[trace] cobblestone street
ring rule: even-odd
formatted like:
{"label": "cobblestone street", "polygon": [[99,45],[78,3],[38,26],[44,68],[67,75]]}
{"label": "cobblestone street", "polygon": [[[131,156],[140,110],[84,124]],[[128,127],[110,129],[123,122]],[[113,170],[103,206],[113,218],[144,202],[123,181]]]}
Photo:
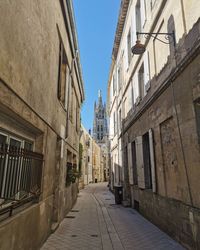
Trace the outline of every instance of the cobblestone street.
{"label": "cobblestone street", "polygon": [[41,249],[42,250],[79,250],[77,249],[88,250],[103,249],[107,250],[114,249],[119,250],[123,249],[138,250],[142,250],[146,249],[151,250],[168,250],[175,249],[180,250],[184,248],[141,216],[138,212],[130,208],[125,208],[120,205],[115,205],[113,194],[108,189],[105,182],[100,184],[93,184],[87,187],[79,193],[79,196],[76,204],[60,225],[56,232],[51,235]]}

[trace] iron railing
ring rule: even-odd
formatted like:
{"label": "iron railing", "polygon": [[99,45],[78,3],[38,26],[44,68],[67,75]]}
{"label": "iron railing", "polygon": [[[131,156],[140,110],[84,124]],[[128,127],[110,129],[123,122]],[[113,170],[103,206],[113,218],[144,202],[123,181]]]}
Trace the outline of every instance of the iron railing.
{"label": "iron railing", "polygon": [[0,199],[1,203],[0,210],[0,214],[3,207],[2,204],[9,204],[9,203],[13,204],[22,203],[23,200],[30,200],[35,198],[39,196],[41,192],[42,167],[43,161],[43,155],[38,153],[15,147],[10,146],[6,144],[0,144]]}

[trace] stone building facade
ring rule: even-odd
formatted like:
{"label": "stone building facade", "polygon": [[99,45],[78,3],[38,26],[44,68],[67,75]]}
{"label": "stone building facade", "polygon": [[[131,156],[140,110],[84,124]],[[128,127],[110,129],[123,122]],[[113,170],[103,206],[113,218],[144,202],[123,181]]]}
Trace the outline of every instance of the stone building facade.
{"label": "stone building facade", "polygon": [[108,130],[107,125],[107,121],[106,106],[107,105],[103,104],[101,92],[101,90],[99,90],[98,95],[98,102],[94,104],[94,113],[93,130],[93,137],[98,144],[105,144],[107,139]]}
{"label": "stone building facade", "polygon": [[72,1],[42,1],[21,0],[17,1],[0,1],[0,24],[1,28],[0,51],[1,56],[0,65],[0,246],[0,250],[37,249],[43,243],[53,229],[59,224],[76,200],[77,194],[77,181],[68,172],[77,169],[79,154],[80,108],[84,98],[84,93],[73,10]]}
{"label": "stone building facade", "polygon": [[81,187],[83,187],[88,184],[93,182],[92,171],[92,137],[89,132],[85,129],[83,125],[81,125],[81,129],[80,142],[82,149],[82,153],[81,170],[81,177],[80,179]]}
{"label": "stone building facade", "polygon": [[102,182],[104,179],[104,168],[105,162],[104,154],[103,154],[101,146],[99,146],[89,132],[85,129],[83,125],[81,125],[81,132],[80,143],[83,149],[81,169],[80,186],[83,187],[84,185],[88,185],[89,183]]}
{"label": "stone building facade", "polygon": [[[122,0],[112,55],[113,56],[108,85],[108,106],[110,116],[111,160],[112,173],[111,178],[112,185],[123,185],[124,204],[128,204],[137,209],[145,216],[180,242],[189,249],[200,249],[200,198],[199,193],[200,185],[199,181],[200,175],[200,146],[199,142],[200,118],[199,104],[200,96],[200,38],[200,6],[197,0],[188,1],[184,0],[176,1],[169,1]],[[137,40],[136,32],[153,33],[175,33],[175,41],[171,35],[167,41],[163,35],[146,36],[139,35],[138,39],[145,45],[145,53],[138,55],[130,53]],[[157,39],[165,40],[166,45]]]}
{"label": "stone building facade", "polygon": [[93,137],[96,142],[100,145],[101,148],[102,158],[104,166],[104,181],[107,181],[108,179],[109,174],[108,155],[108,135],[107,116],[107,110],[105,102],[103,105],[101,90],[99,90],[98,95],[98,102],[94,104],[94,111],[93,130]]}

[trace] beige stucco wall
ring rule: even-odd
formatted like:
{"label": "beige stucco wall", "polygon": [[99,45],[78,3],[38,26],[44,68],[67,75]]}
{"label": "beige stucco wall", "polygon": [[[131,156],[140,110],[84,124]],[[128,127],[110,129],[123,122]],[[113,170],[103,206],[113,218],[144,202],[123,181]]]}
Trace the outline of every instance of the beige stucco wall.
{"label": "beige stucco wall", "polygon": [[[73,36],[72,27],[66,29],[63,15],[59,1],[33,1],[29,0],[25,1],[10,1],[6,0],[0,2],[0,26],[2,27],[0,31],[0,52],[1,56],[0,65],[0,129],[29,139],[34,142],[35,151],[42,153],[44,156],[42,186],[42,193],[38,203],[27,208],[0,223],[0,249],[38,249],[39,245],[45,240],[51,231],[51,227],[55,223],[59,224],[65,215],[71,208],[75,201],[77,196],[77,183],[66,187],[65,183],[66,179],[66,164],[68,161],[78,165],[79,134],[80,126],[80,110],[81,104],[84,98],[81,72],[78,67],[78,55],[74,58],[76,46],[68,35]],[[58,72],[59,68],[59,42],[58,29],[64,45],[73,84],[73,117],[72,122],[68,120],[68,110],[64,109],[57,97]],[[69,22],[69,10],[65,4],[66,17]],[[65,131],[68,126],[68,137],[65,139]],[[68,159],[67,151],[73,156]],[[78,126],[75,122],[78,117]],[[78,110],[78,114],[76,118],[76,111]],[[69,34],[65,31],[69,29]],[[74,65],[72,68],[72,61]]]}

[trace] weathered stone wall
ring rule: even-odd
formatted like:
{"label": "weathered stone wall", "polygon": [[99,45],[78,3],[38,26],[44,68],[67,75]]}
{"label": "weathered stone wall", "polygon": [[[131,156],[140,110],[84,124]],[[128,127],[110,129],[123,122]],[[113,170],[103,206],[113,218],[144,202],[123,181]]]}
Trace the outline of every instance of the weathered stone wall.
{"label": "weathered stone wall", "polygon": [[155,158],[156,166],[156,180],[157,190],[155,194],[151,190],[139,189],[135,186],[131,186],[132,200],[132,207],[135,201],[139,202],[139,211],[149,219],[178,240],[191,249],[200,248],[200,198],[199,194],[200,186],[199,180],[200,176],[200,171],[199,167],[200,161],[200,147],[197,135],[196,119],[194,109],[194,101],[200,97],[199,85],[200,59],[200,54],[190,61],[179,75],[169,85],[141,115],[132,125],[127,132],[129,142],[134,141],[136,136],[145,134],[151,127],[154,132]]}
{"label": "weathered stone wall", "polygon": [[38,249],[41,244],[45,241],[47,237],[50,233],[51,227],[52,206],[53,202],[53,196],[47,198],[47,199],[40,203],[27,208],[21,212],[10,218],[1,223],[0,228],[0,242],[1,240],[0,249],[2,250],[11,249],[15,250],[16,249],[28,249],[33,250]]}
{"label": "weathered stone wall", "polygon": [[150,190],[142,191],[136,188],[137,187],[132,187],[133,197],[137,200],[139,199],[139,212],[152,222],[170,235],[189,249],[200,249],[200,209],[195,208],[188,205],[180,201],[174,199],[161,196],[157,194],[153,194]]}
{"label": "weathered stone wall", "polygon": [[[83,100],[83,93],[81,76],[76,62],[75,53],[76,48],[71,39],[73,27],[67,27],[64,25],[70,24],[65,22],[61,8],[60,1],[36,1],[26,0],[12,1],[6,0],[0,2],[0,26],[2,27],[0,31],[0,52],[1,56],[0,65],[0,130],[6,131],[13,134],[29,139],[34,142],[35,151],[42,153],[44,156],[42,186],[42,193],[37,204],[32,205],[0,223],[0,249],[4,250],[31,249],[37,249],[51,232],[51,228],[53,223],[59,224],[66,214],[71,208],[76,200],[78,190],[77,183],[72,184],[66,188],[66,167],[68,159],[67,150],[71,152],[73,164],[77,164],[79,144],[79,134],[80,124],[76,124],[80,117],[80,107]],[[73,119],[69,122],[67,110],[61,104],[57,96],[58,77],[59,65],[59,48],[60,38],[63,42],[67,58],[67,63],[71,72],[71,76],[73,84],[72,92],[73,94]],[[66,19],[69,21],[69,15],[65,2]],[[65,138],[65,132],[68,127],[68,138]]]}

